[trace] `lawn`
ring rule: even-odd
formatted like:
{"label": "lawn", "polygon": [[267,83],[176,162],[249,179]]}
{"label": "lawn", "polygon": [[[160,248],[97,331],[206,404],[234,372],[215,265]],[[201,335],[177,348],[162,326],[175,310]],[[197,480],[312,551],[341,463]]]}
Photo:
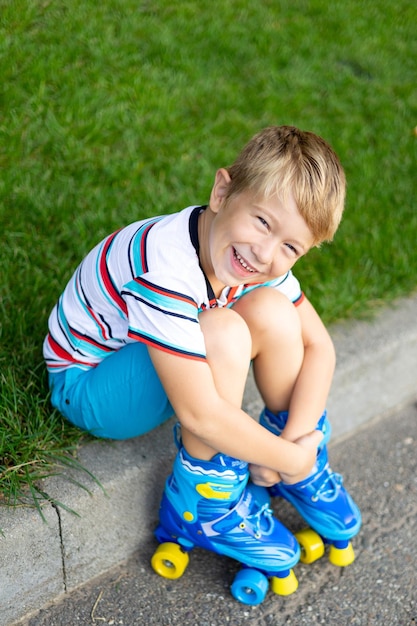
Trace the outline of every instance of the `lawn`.
{"label": "lawn", "polygon": [[375,308],[417,287],[417,82],[417,5],[411,1],[323,0],[205,0],[199,1],[141,0],[0,0],[0,224],[2,232],[0,294],[0,503],[42,503],[49,496],[39,490],[38,477],[65,470],[65,463],[74,463],[81,436],[50,409],[41,352],[49,312],[80,259],[104,235],[129,222],[151,215],[176,211],[190,204],[206,203],[216,168],[230,163],[244,143],[259,129],[270,124],[293,124],[320,134],[334,146],[345,167],[349,184],[346,215],[333,244],[314,250],[300,265],[297,273],[304,289],[327,323],[354,316],[370,315]]}

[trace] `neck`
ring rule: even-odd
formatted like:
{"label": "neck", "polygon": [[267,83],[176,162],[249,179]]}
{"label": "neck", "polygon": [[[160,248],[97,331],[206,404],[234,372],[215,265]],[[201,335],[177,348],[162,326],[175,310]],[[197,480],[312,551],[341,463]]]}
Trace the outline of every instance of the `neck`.
{"label": "neck", "polygon": [[200,264],[212,288],[216,298],[218,298],[225,286],[225,285],[218,280],[214,272],[212,265],[209,249],[210,228],[215,215],[211,210],[209,206],[199,217],[198,224],[198,236],[200,249],[199,252],[199,256]]}

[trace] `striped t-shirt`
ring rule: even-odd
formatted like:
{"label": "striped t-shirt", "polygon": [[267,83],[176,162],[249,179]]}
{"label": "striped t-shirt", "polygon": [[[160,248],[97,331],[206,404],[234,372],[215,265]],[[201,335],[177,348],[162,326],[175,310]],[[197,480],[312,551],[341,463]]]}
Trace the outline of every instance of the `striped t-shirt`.
{"label": "striped t-shirt", "polygon": [[[44,343],[44,355],[49,371],[56,372],[73,365],[86,369],[95,366],[105,358],[128,343],[139,341],[174,354],[193,359],[204,360],[206,355],[204,338],[197,318],[202,310],[215,306],[228,306],[247,292],[262,285],[243,285],[224,289],[220,297],[216,300],[199,264],[197,227],[198,215],[203,207],[189,207],[178,213],[136,222],[108,236],[89,253],[75,271],[49,318],[49,331]],[[265,284],[275,287],[296,304],[303,298],[299,283],[289,271],[286,275]]]}

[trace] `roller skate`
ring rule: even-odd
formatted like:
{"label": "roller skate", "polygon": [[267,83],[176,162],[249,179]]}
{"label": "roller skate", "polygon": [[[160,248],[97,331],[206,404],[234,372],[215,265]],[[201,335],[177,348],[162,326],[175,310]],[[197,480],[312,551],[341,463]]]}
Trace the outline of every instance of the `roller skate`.
{"label": "roller skate", "polygon": [[159,524],[154,534],[160,543],[152,558],[151,564],[156,573],[166,578],[175,579],[183,575],[189,561],[188,553],[196,546],[229,557],[241,563],[243,567],[237,574],[231,586],[231,593],[236,600],[249,605],[261,604],[266,595],[270,578],[272,592],[281,595],[289,595],[297,589],[298,582],[292,569],[300,559],[300,549],[296,538],[273,516],[268,502],[259,504],[256,498],[247,487],[249,474],[248,464],[219,453],[208,462],[192,458],[181,445],[175,460],[172,474],[167,479],[159,513]]}
{"label": "roller skate", "polygon": [[[361,525],[361,515],[357,506],[343,485],[342,476],[332,471],[328,461],[327,444],[330,438],[331,428],[325,411],[318,423],[317,429],[323,431],[323,439],[319,446],[315,466],[307,478],[295,484],[279,483],[269,488],[270,495],[282,497],[291,503],[311,527],[294,533],[301,546],[301,562],[313,563],[325,553],[325,544],[330,544],[329,557],[330,562],[341,567],[349,565],[355,560],[354,551],[350,540],[358,533]],[[288,415],[287,411],[274,414],[265,408],[260,415],[260,424],[279,436],[285,425]]]}

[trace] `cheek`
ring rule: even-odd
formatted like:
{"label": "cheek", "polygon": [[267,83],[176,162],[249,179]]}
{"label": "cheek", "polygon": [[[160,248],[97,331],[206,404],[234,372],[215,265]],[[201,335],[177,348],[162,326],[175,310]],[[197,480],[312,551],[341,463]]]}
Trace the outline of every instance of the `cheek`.
{"label": "cheek", "polygon": [[273,272],[275,276],[281,276],[287,273],[295,264],[297,259],[290,259],[284,254],[279,254],[273,264]]}

